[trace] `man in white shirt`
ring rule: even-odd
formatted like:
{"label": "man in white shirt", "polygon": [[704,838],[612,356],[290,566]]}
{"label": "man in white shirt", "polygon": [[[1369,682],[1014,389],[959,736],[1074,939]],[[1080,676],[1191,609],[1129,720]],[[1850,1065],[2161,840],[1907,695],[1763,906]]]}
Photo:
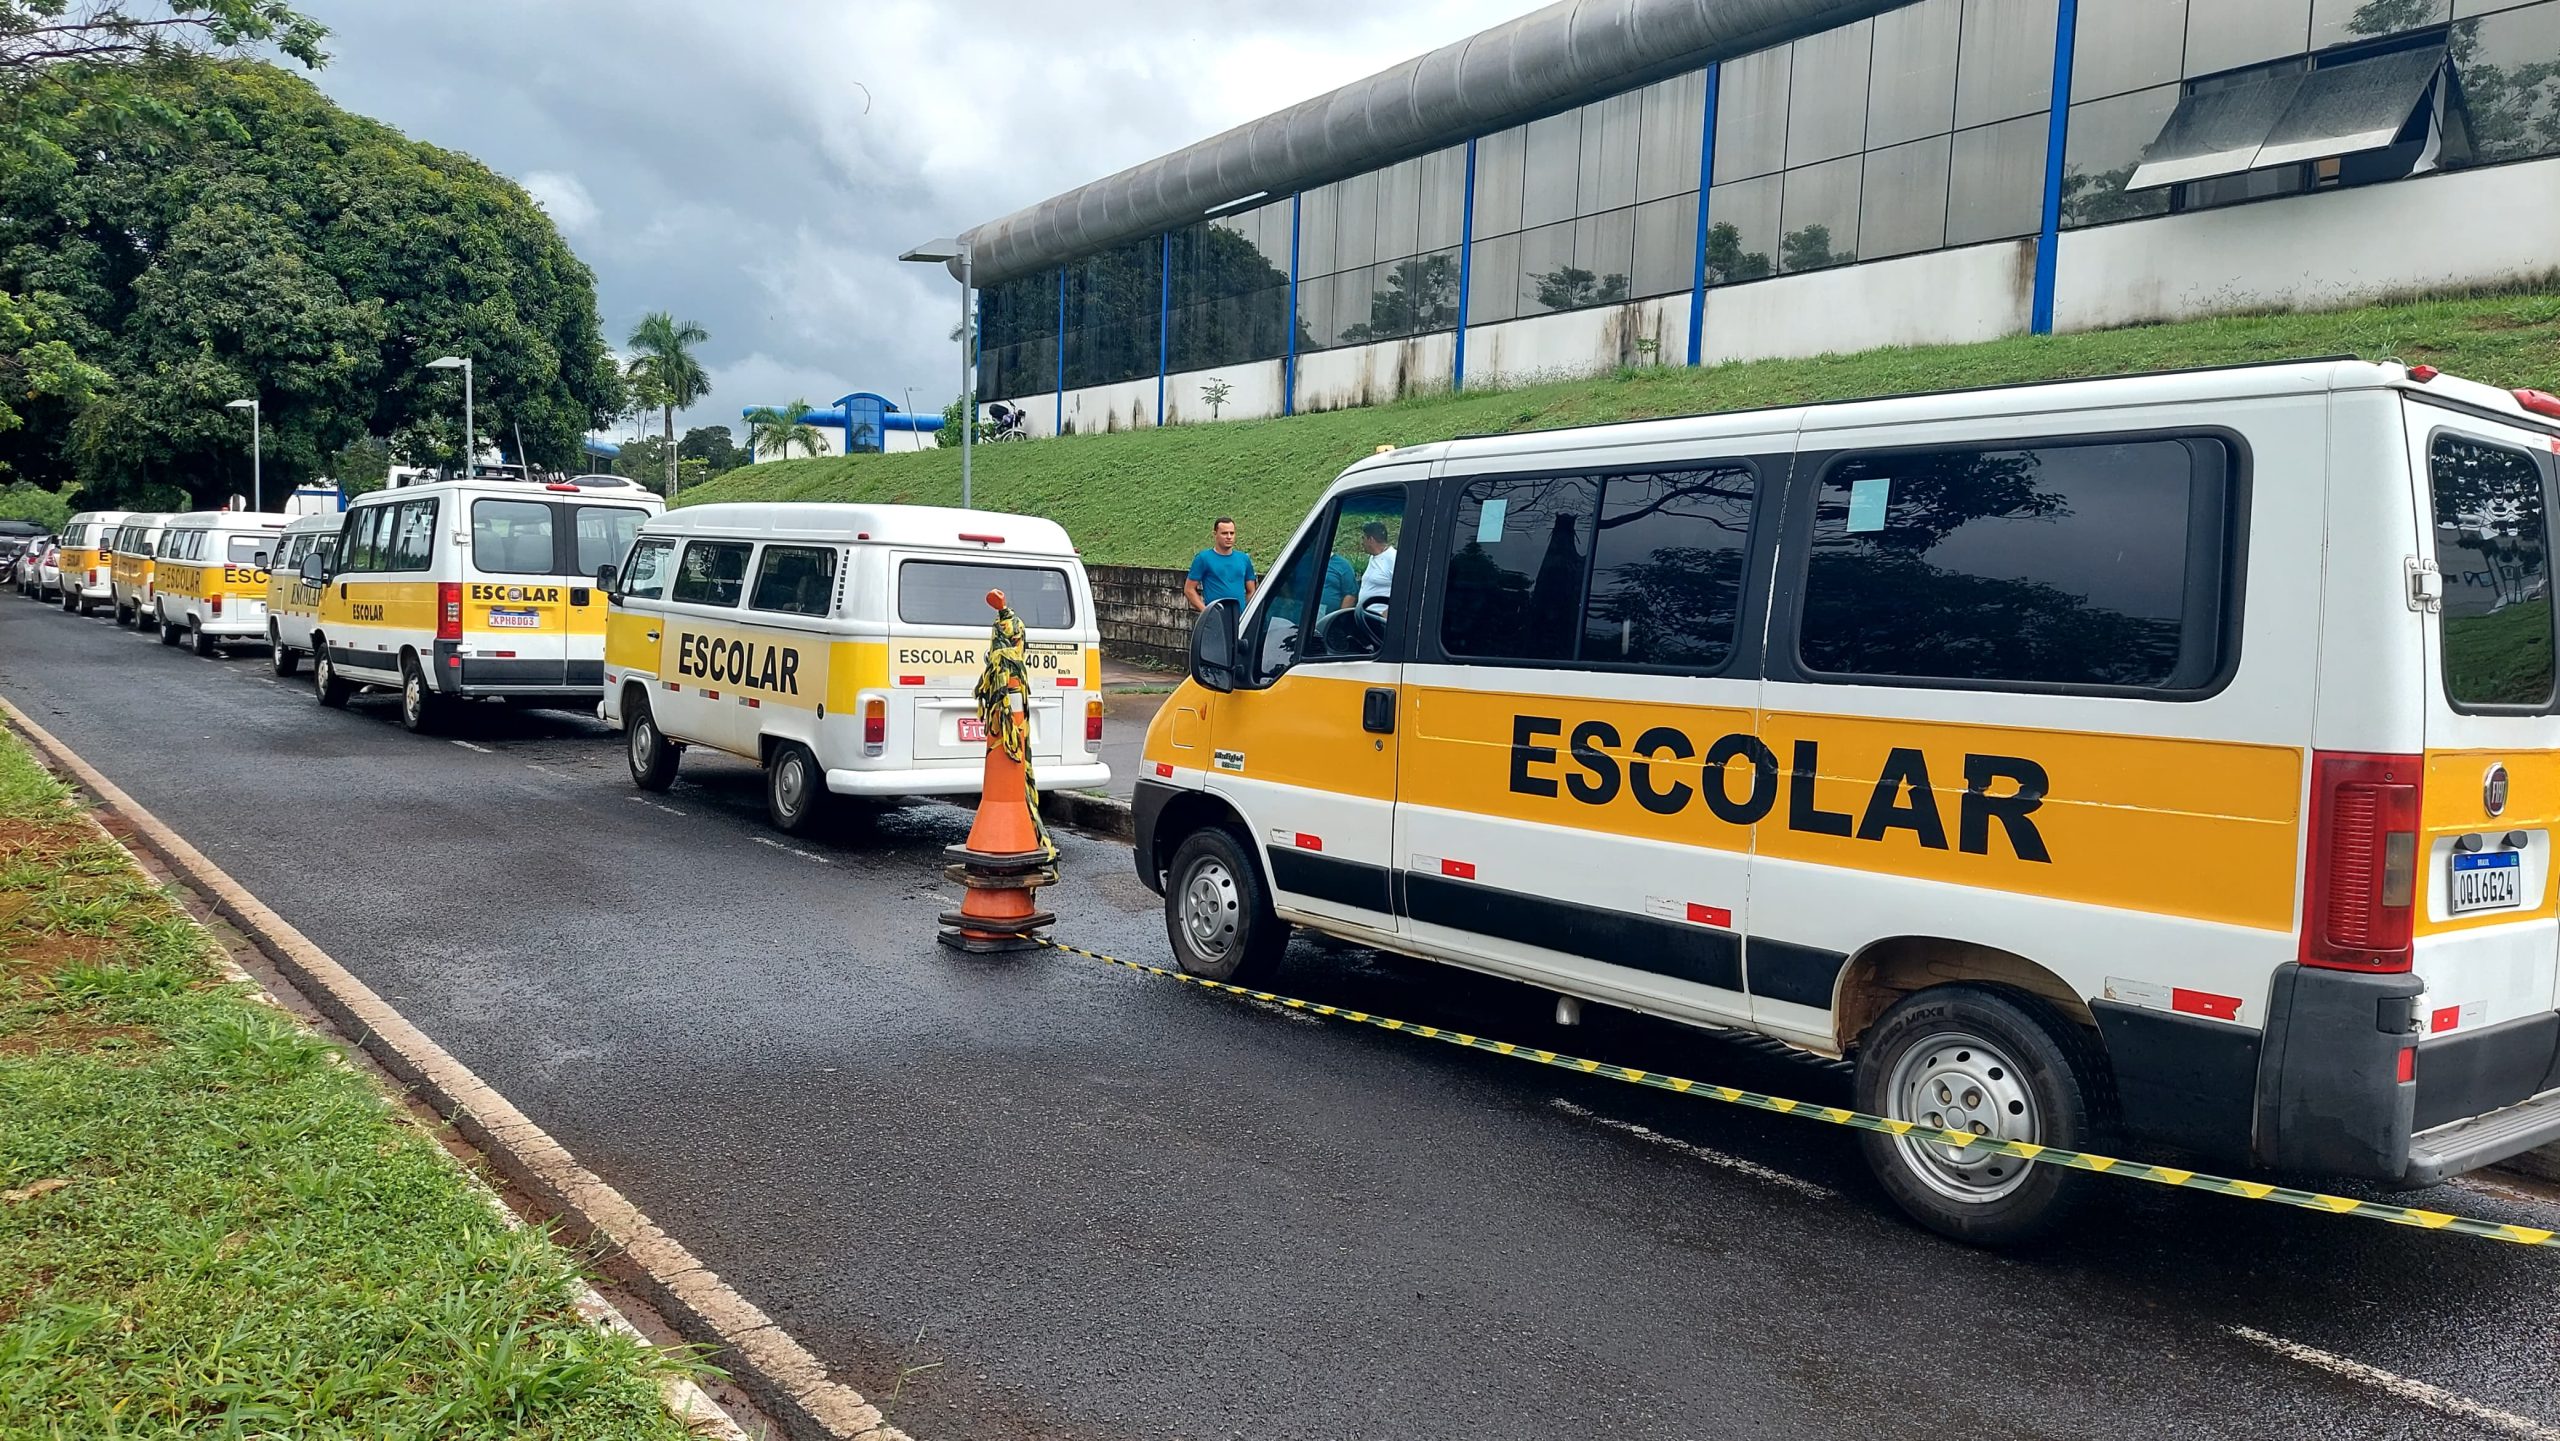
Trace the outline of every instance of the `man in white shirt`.
{"label": "man in white shirt", "polygon": [[1390,542],[1387,527],[1382,521],[1372,520],[1362,526],[1362,547],[1370,558],[1360,579],[1356,601],[1357,606],[1366,613],[1374,600],[1377,604],[1376,614],[1383,616],[1391,590],[1397,551]]}

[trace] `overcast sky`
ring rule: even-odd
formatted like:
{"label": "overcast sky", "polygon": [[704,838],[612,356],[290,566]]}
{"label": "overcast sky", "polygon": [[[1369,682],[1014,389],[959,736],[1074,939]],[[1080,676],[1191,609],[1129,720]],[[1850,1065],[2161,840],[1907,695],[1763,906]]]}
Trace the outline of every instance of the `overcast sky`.
{"label": "overcast sky", "polygon": [[315,79],[342,106],[393,124],[413,138],[468,152],[527,186],[596,274],[607,341],[618,344],[641,314],[660,307],[705,325],[713,394],[688,419],[733,426],[742,407],[871,390],[933,412],[957,394],[958,285],[936,267],[898,264],[896,254],[1342,84],[1537,7],[1534,0],[1236,0],[1223,3],[900,0],[759,0],[747,5],[671,0],[303,0],[334,32],[332,62]]}

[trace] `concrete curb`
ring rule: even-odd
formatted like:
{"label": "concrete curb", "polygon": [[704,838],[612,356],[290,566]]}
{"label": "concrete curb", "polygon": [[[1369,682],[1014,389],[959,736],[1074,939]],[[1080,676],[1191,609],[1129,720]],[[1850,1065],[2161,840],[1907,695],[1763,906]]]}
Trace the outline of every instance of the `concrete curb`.
{"label": "concrete curb", "polygon": [[132,836],[263,951],[315,1006],[399,1081],[411,1087],[513,1182],[565,1221],[570,1231],[607,1244],[627,1262],[635,1288],[689,1339],[720,1349],[718,1361],[753,1400],[798,1429],[850,1441],[909,1441],[857,1392],[830,1379],[814,1356],[498,1093],[307,938],[7,699],[0,696],[0,713],[44,755],[131,827]]}
{"label": "concrete curb", "polygon": [[1043,792],[1041,797],[1043,817],[1049,822],[1126,843],[1134,843],[1135,835],[1133,812],[1130,803],[1082,791]]}

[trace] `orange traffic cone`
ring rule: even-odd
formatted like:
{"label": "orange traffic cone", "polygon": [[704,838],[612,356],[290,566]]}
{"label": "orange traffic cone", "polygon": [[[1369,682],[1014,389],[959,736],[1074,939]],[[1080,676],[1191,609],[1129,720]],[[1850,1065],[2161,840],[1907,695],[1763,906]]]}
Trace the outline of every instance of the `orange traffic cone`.
{"label": "orange traffic cone", "polygon": [[[999,615],[990,642],[987,670],[980,683],[981,705],[992,706],[1001,693],[1008,725],[989,725],[981,797],[967,841],[946,849],[948,878],[967,887],[959,910],[941,914],[938,941],[971,954],[1010,951],[1034,947],[1033,933],[1054,924],[1055,916],[1036,908],[1034,892],[1057,878],[1049,864],[1054,854],[1038,822],[1027,763],[1027,716],[1019,709],[1028,687],[1021,674],[1022,628],[1000,592],[991,591],[986,598]],[[1017,757],[1007,735],[1016,740],[1025,754]]]}

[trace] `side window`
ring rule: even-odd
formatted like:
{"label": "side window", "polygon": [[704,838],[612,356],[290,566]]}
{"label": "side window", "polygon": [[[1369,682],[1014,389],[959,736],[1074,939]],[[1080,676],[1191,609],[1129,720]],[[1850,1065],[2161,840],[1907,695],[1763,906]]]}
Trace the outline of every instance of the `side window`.
{"label": "side window", "polygon": [[1450,657],[1523,661],[1572,661],[1581,631],[1584,587],[1602,482],[1589,477],[1481,478],[1465,485],[1455,513],[1442,592],[1441,642]]}
{"label": "side window", "polygon": [[1376,654],[1384,636],[1408,488],[1398,485],[1350,493],[1338,499],[1289,556],[1270,572],[1243,649],[1256,659],[1256,681],[1267,684],[1295,664],[1366,659]]}
{"label": "side window", "polygon": [[1807,670],[1835,675],[2070,687],[2103,686],[2179,691],[2205,687],[2222,668],[2226,518],[2232,502],[2232,454],[2219,440],[2165,438],[2126,441],[2017,443],[1988,448],[1849,455],[1834,462],[1822,476],[1803,587],[1798,654]]}
{"label": "side window", "polygon": [[348,540],[342,569],[353,574],[381,571],[381,540],[394,507],[386,504],[367,507],[357,512],[348,529]]}
{"label": "side window", "polygon": [[621,581],[623,593],[627,598],[664,599],[670,568],[669,563],[676,542],[666,539],[648,539],[638,542],[632,549]]}
{"label": "side window", "polygon": [[2553,701],[2555,666],[2548,523],[2541,465],[2525,452],[2446,432],[2431,442],[2430,462],[2437,563],[2443,574],[2444,598],[2439,612],[2443,676],[2449,699],[2462,706],[2545,708]]}
{"label": "side window", "polygon": [[1741,466],[1669,473],[1611,476],[1604,483],[1580,653],[1581,661],[1711,670],[1724,666],[1734,648],[1756,489],[1754,472]]}
{"label": "side window", "polygon": [[681,603],[725,607],[736,607],[742,593],[752,545],[744,542],[696,541],[688,543],[682,555],[672,587],[671,599]]}
{"label": "side window", "polygon": [[832,547],[767,545],[760,558],[750,608],[763,611],[823,617],[832,608],[837,553]]}
{"label": "side window", "polygon": [[422,572],[432,569],[435,532],[439,501],[431,496],[404,501],[397,506],[386,569],[404,572]]}

